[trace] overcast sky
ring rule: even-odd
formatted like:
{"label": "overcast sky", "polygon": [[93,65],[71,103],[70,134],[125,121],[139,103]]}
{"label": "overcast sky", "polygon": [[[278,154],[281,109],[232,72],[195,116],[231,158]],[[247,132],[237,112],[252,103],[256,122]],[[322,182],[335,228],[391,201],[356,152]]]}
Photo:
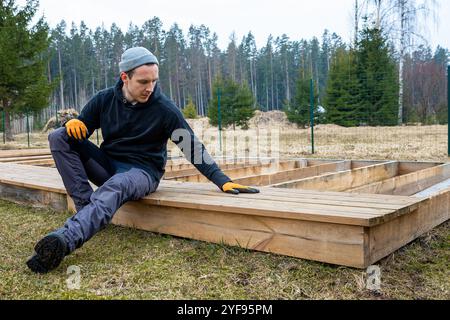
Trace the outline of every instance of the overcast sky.
{"label": "overcast sky", "polygon": [[[351,11],[354,0],[198,0],[163,0],[159,1],[139,0],[40,0],[40,15],[44,14],[49,24],[53,27],[64,18],[69,25],[73,21],[78,25],[82,19],[92,30],[103,24],[108,29],[114,21],[125,33],[130,22],[140,26],[146,21],[155,16],[159,17],[163,23],[163,29],[168,30],[173,23],[178,23],[186,36],[190,24],[205,25],[219,36],[219,47],[224,50],[228,43],[230,35],[234,30],[239,42],[250,30],[254,34],[258,48],[263,47],[270,33],[275,37],[286,33],[292,40],[305,39],[310,39],[315,36],[320,38],[325,28],[337,33],[347,42],[351,37],[352,24]],[[441,5],[439,11],[439,25],[430,24],[428,38],[433,49],[439,44],[450,49],[450,0],[441,0]]]}

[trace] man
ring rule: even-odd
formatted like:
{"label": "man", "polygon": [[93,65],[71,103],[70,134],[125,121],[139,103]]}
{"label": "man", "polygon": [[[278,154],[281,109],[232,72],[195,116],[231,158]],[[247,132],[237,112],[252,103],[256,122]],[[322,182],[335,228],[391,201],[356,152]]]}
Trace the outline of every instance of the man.
{"label": "man", "polygon": [[[35,245],[35,253],[27,262],[28,267],[35,273],[46,273],[58,267],[63,259],[90,239],[110,222],[118,209],[126,202],[139,199],[156,191],[163,176],[167,158],[167,143],[169,138],[180,147],[188,160],[192,162],[197,169],[224,192],[233,194],[244,193],[258,193],[259,190],[235,184],[222,172],[206,151],[204,146],[200,143],[174,103],[162,94],[158,84],[159,74],[159,66],[157,58],[145,48],[137,47],[125,51],[119,64],[120,72],[120,79],[115,87],[101,91],[88,102],[78,118],[68,121],[64,126],[49,135],[49,143],[52,154],[67,191],[75,203],[77,213],[65,222],[65,226],[46,236]],[[99,148],[88,140],[94,131],[101,128],[104,141]],[[99,187],[94,193],[89,180]]]}

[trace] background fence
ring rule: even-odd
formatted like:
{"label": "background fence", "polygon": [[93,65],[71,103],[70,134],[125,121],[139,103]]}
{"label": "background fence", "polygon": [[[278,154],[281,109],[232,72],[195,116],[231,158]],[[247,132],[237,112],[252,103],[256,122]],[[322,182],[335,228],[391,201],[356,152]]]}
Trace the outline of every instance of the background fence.
{"label": "background fence", "polygon": [[[415,106],[415,110],[424,110],[422,115],[412,112],[414,105],[404,104],[404,124],[400,126],[395,124],[398,118],[397,92],[381,95],[376,92],[366,91],[360,89],[352,95],[347,95],[337,92],[334,104],[326,99],[321,101],[314,95],[314,80],[312,89],[308,88],[307,96],[304,100],[309,102],[298,108],[301,113],[300,125],[288,124],[286,119],[264,119],[264,113],[257,114],[262,121],[256,121],[251,128],[279,129],[282,156],[308,156],[338,158],[367,158],[378,159],[382,158],[397,159],[445,160],[450,154],[450,129],[448,125],[450,81],[449,82],[450,65],[447,69],[446,98],[445,104],[440,104],[437,110],[430,105],[426,107]],[[47,147],[46,134],[41,132],[46,123],[59,111],[56,105],[43,110],[37,114],[12,119],[11,128],[16,142],[4,144],[2,148],[36,148]],[[209,128],[217,134],[213,141],[205,141],[206,146],[215,149],[219,138],[218,128]],[[271,114],[272,118],[282,117],[280,112]],[[202,128],[201,132],[197,132],[201,139],[205,137]],[[192,126],[198,131],[197,123],[191,122]],[[212,153],[216,155],[226,155],[217,151]],[[311,108],[313,104],[314,117],[311,117]],[[415,94],[406,88],[406,94]],[[237,135],[243,134],[238,128]],[[312,119],[315,126],[310,126]],[[95,134],[92,140],[97,141]],[[3,132],[3,122],[0,127]],[[223,130],[232,130],[230,127]],[[266,124],[261,128],[261,123]]]}

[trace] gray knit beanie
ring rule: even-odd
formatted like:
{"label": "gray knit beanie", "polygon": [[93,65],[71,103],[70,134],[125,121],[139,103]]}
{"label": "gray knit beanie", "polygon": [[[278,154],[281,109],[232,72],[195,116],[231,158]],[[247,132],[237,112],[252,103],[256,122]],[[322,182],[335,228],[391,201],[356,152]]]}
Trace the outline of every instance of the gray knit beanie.
{"label": "gray knit beanie", "polygon": [[143,47],[135,47],[127,50],[123,53],[121,61],[119,64],[120,72],[127,72],[146,64],[155,64],[160,65],[157,59],[150,51]]}

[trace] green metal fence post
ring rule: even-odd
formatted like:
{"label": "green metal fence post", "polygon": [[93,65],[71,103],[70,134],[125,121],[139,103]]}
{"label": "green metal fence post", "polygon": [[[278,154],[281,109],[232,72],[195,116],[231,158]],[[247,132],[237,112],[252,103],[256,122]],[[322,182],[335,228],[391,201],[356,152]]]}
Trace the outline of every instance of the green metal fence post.
{"label": "green metal fence post", "polygon": [[27,130],[27,134],[28,148],[30,148],[30,129],[29,118],[29,114],[27,110],[26,114],[26,118]]}
{"label": "green metal fence post", "polygon": [[60,124],[59,125],[58,112],[58,107],[59,106],[55,105],[55,120],[56,118],[55,124],[55,128],[58,128]]}
{"label": "green metal fence post", "polygon": [[314,135],[314,83],[313,79],[311,79],[310,86],[310,98],[311,104],[310,102],[311,107],[310,112],[311,130],[311,136],[312,150],[312,154],[315,154]]}
{"label": "green metal fence post", "polygon": [[5,121],[6,123],[5,118],[5,111],[3,108],[2,113],[2,117],[3,133],[3,143],[6,144],[6,134]]}
{"label": "green metal fence post", "polygon": [[450,158],[450,65],[448,65],[447,70],[447,94],[448,112],[448,155]]}
{"label": "green metal fence post", "polygon": [[222,153],[222,124],[221,107],[221,91],[219,87],[218,89],[218,118],[219,134],[219,138],[220,150]]}

